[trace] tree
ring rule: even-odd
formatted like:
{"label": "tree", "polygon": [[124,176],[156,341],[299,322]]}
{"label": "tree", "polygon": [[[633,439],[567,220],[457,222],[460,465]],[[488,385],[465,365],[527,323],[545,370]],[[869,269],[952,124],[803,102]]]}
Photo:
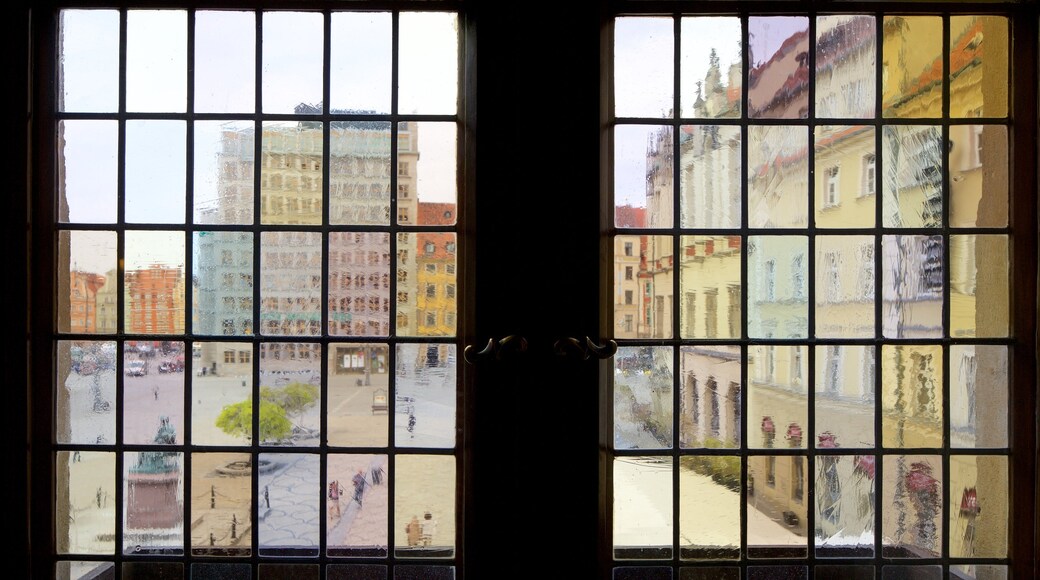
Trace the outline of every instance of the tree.
{"label": "tree", "polygon": [[[274,402],[261,398],[260,405],[260,441],[268,441],[282,439],[288,436],[291,431],[291,423],[286,417],[286,410]],[[250,399],[241,402],[225,406],[218,417],[215,425],[228,434],[247,437],[251,437],[252,433],[253,409]]]}
{"label": "tree", "polygon": [[261,387],[260,401],[267,401],[275,404],[284,410],[286,415],[300,419],[304,412],[317,404],[319,396],[319,390],[317,386],[307,383],[293,382],[280,389],[276,389],[269,387]]}

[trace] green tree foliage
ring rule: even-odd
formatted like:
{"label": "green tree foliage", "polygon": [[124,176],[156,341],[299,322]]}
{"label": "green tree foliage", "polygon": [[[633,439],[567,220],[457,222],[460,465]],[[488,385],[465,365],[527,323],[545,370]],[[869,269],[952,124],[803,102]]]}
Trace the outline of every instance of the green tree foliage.
{"label": "green tree foliage", "polygon": [[[260,404],[260,441],[267,441],[277,440],[287,437],[291,431],[291,423],[286,417],[286,411],[278,404],[262,398]],[[226,433],[235,436],[251,437],[252,432],[253,408],[250,400],[225,406],[217,419],[216,426]]]}
{"label": "green tree foliage", "polygon": [[286,415],[293,417],[300,417],[307,410],[317,404],[319,397],[319,390],[317,386],[307,383],[293,382],[280,389],[262,386],[260,395],[261,401],[268,401],[275,404],[284,409]]}

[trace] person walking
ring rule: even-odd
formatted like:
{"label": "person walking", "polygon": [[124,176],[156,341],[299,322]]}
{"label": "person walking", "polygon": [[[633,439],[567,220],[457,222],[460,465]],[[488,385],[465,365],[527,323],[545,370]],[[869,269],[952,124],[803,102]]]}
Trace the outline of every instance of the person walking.
{"label": "person walking", "polygon": [[421,527],[417,516],[413,515],[409,523],[405,527],[407,542],[407,546],[418,546],[421,538]]}
{"label": "person walking", "polygon": [[328,496],[330,500],[330,505],[329,507],[330,513],[334,510],[336,518],[341,516],[339,500],[343,490],[338,480],[332,480],[329,485]]}
{"label": "person walking", "polygon": [[367,483],[362,469],[358,469],[357,473],[353,476],[352,481],[354,486],[353,499],[358,504],[359,508],[362,507],[362,499],[366,484]]}
{"label": "person walking", "polygon": [[431,545],[433,536],[436,532],[436,520],[434,520],[431,512],[427,511],[424,515],[424,520],[420,523],[422,544],[425,548]]}
{"label": "person walking", "polygon": [[265,502],[267,508],[270,509],[269,489],[268,485],[264,485],[263,495]]}

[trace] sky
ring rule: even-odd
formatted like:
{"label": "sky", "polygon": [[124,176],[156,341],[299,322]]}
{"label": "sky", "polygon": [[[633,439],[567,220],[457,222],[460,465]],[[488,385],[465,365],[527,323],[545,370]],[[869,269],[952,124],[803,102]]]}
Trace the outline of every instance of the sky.
{"label": "sky", "polygon": [[[188,12],[178,10],[130,10],[127,19],[127,112],[182,113],[187,111]],[[173,120],[137,120],[126,123],[126,218],[128,223],[183,223],[186,182],[186,122]],[[196,13],[195,109],[196,113],[252,114],[256,46],[254,13],[230,11],[200,11]],[[330,98],[331,108],[390,112],[391,17],[389,13],[335,13],[331,21]],[[457,23],[453,13],[401,13],[399,20],[399,109],[401,113],[454,114],[457,100]],[[318,104],[322,99],[323,16],[319,13],[269,12],[264,14],[261,80],[263,113],[291,113],[298,103]],[[67,10],[63,24],[63,110],[70,112],[115,112],[118,106],[119,12],[111,10]],[[118,126],[115,121],[65,121],[65,175],[72,223],[114,223],[116,204]],[[420,126],[418,180],[418,195],[422,201],[455,201],[455,131],[452,122]],[[197,198],[212,196],[216,180],[200,178],[215,173],[213,141],[201,141],[195,159]],[[71,258],[85,267],[91,263],[91,251],[85,248]],[[167,263],[183,263],[183,256],[177,261],[157,247],[151,252]]]}

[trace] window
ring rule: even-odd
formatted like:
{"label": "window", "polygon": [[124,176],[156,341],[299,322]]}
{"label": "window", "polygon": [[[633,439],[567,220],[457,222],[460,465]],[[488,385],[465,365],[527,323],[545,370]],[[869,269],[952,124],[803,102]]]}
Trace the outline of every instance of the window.
{"label": "window", "polygon": [[836,166],[825,169],[824,207],[836,207],[840,202],[840,180],[839,167]]}
{"label": "window", "polygon": [[[884,346],[928,343],[939,346],[938,362],[927,371],[941,374],[939,447],[908,447],[916,455],[938,457],[930,476],[939,482],[936,532],[942,553],[922,560],[940,577],[980,570],[975,564],[1000,577],[1031,578],[1035,535],[1033,501],[1022,494],[1035,489],[1034,459],[1020,441],[1035,439],[1035,426],[1020,417],[1035,407],[1035,6],[1031,3],[851,3],[833,1],[784,6],[743,2],[712,3],[710,15],[694,13],[705,8],[692,3],[661,4],[623,0],[544,12],[506,9],[482,1],[479,19],[468,19],[473,2],[397,2],[380,4],[302,1],[282,10],[313,12],[322,24],[315,35],[295,35],[291,67],[301,72],[317,70],[315,87],[296,95],[282,112],[267,110],[271,99],[252,99],[240,113],[201,113],[196,95],[186,100],[185,110],[154,113],[135,109],[122,69],[133,75],[135,49],[129,35],[116,42],[116,71],[104,85],[120,96],[114,113],[68,112],[53,116],[58,38],[48,27],[59,23],[50,3],[34,3],[31,36],[17,5],[4,27],[12,65],[8,82],[17,85],[33,48],[33,75],[39,77],[28,89],[13,91],[11,143],[30,143],[41,151],[30,170],[18,166],[8,173],[9,233],[26,232],[33,236],[30,255],[24,234],[8,236],[12,271],[28,272],[35,297],[62,296],[56,277],[42,271],[61,254],[60,232],[113,232],[114,283],[98,291],[97,325],[109,324],[115,330],[95,336],[79,330],[64,330],[49,300],[26,301],[32,332],[31,354],[13,346],[14,360],[32,360],[32,391],[13,388],[9,416],[16,435],[32,434],[32,446],[13,441],[27,450],[32,481],[59,482],[54,453],[79,450],[112,456],[113,481],[122,483],[134,453],[154,450],[154,442],[128,443],[116,431],[103,443],[52,443],[57,384],[44,378],[54,373],[51,340],[88,339],[117,346],[141,335],[123,327],[127,318],[119,260],[133,257],[125,251],[141,245],[130,238],[143,231],[183,232],[185,268],[190,271],[204,254],[195,252],[194,233],[232,232],[249,236],[249,256],[235,266],[233,291],[221,289],[220,269],[210,281],[184,270],[179,287],[188,303],[181,305],[185,329],[170,336],[191,350],[179,399],[159,393],[162,404],[181,399],[191,405],[192,381],[225,343],[244,342],[227,348],[242,351],[260,343],[315,343],[325,350],[291,364],[306,364],[330,355],[333,344],[351,345],[351,351],[365,356],[352,376],[337,375],[332,359],[319,365],[321,443],[313,448],[262,445],[257,439],[244,446],[195,446],[202,429],[181,429],[174,449],[183,456],[204,458],[230,449],[245,449],[251,459],[279,454],[318,458],[316,474],[330,473],[326,459],[360,454],[350,445],[337,445],[338,393],[357,393],[363,414],[349,419],[387,421],[386,442],[364,443],[363,454],[389,456],[385,490],[407,494],[400,478],[413,456],[458,457],[455,483],[459,500],[457,519],[437,517],[441,533],[456,523],[460,558],[409,558],[407,554],[368,558],[324,553],[325,532],[330,528],[326,481],[322,479],[315,501],[320,521],[318,558],[261,554],[260,508],[267,508],[258,470],[249,477],[249,507],[237,518],[240,536],[250,515],[249,556],[228,554],[210,561],[191,553],[191,503],[204,488],[186,481],[183,512],[183,554],[123,554],[125,521],[113,507],[112,549],[100,554],[40,554],[52,546],[58,505],[48,489],[41,502],[38,487],[29,497],[34,520],[31,549],[11,544],[11,553],[27,553],[49,579],[65,573],[55,563],[88,561],[77,569],[112,565],[95,574],[120,577],[166,574],[154,564],[182,566],[173,576],[190,575],[193,563],[200,575],[237,574],[238,570],[202,569],[208,565],[243,565],[251,577],[290,574],[282,565],[305,566],[321,578],[363,572],[352,565],[384,566],[387,577],[461,574],[465,579],[501,576],[501,535],[490,533],[515,501],[517,459],[538,448],[569,458],[568,475],[549,486],[524,488],[525,501],[546,513],[567,513],[550,527],[537,517],[510,519],[511,538],[537,538],[540,545],[564,546],[569,556],[552,567],[560,577],[607,579],[709,575],[728,567],[742,578],[793,572],[822,579],[825,566],[863,565],[867,572],[881,578],[883,566],[921,564],[891,551],[900,547],[884,543],[884,509],[911,506],[899,513],[914,521],[913,504],[921,496],[886,498],[884,476],[892,477],[902,449],[879,441],[866,448],[839,433],[840,448],[828,450],[816,445],[826,417],[815,405],[821,400],[811,389],[791,403],[808,415],[803,447],[760,447],[761,386],[752,384],[747,370],[764,366],[757,345],[810,347],[808,359],[819,356],[818,346],[851,343],[877,352],[877,376],[863,386],[877,387],[876,415],[851,417],[884,432],[881,425],[896,407],[885,406],[891,382]],[[346,50],[332,44],[334,12],[373,8],[391,15],[391,31],[408,36],[397,11],[460,10],[459,37],[477,33],[492,42],[464,43],[458,77],[465,83],[457,113],[441,115],[412,107],[395,77],[380,83],[397,106],[383,111],[339,98],[333,70],[359,70],[355,64],[378,60],[377,43]],[[216,125],[245,122],[223,152],[252,152],[256,169],[233,165],[225,171],[237,180],[224,198],[250,204],[228,208],[226,219],[215,202],[211,207],[198,184],[185,183],[187,205],[199,204],[200,218],[185,206],[183,224],[156,224],[132,221],[134,202],[124,204],[124,169],[142,149],[125,138],[135,121],[172,121],[187,125],[182,148],[194,158],[175,174],[192,181],[204,156],[198,142],[203,121]],[[481,348],[489,340],[522,332],[532,342],[523,358],[523,373],[502,370],[512,364],[510,344],[481,361],[479,370],[465,362],[460,351],[412,349],[410,345],[455,343],[453,338],[419,334],[438,326],[428,326],[426,308],[418,308],[423,285],[423,246],[415,237],[454,229],[426,221],[431,214],[418,205],[427,193],[453,194],[459,188],[459,335]],[[801,253],[811,261],[805,265],[805,293],[812,309],[826,293],[819,285],[821,234],[836,237],[861,236],[870,242],[878,283],[870,292],[878,319],[865,323],[869,336],[819,336],[819,313],[791,303],[790,274],[792,255]],[[110,173],[118,211],[111,223],[64,222],[55,205],[36,198],[54,198],[57,121],[114,121],[116,152]],[[369,408],[374,381],[380,367],[396,396],[395,374],[412,369],[431,369],[428,394],[454,363],[458,378],[479,400],[459,395],[458,447],[483,440],[490,447],[473,456],[448,448],[398,447],[409,442],[407,405],[390,395],[386,414]],[[1010,286],[1009,326],[1015,330],[1001,335],[985,327],[953,337],[950,321],[977,320],[955,282],[972,260],[962,260],[954,235],[1008,237],[1007,267],[1015,284]],[[567,357],[564,362],[544,339],[571,334],[583,344],[587,333],[599,345],[615,337],[620,350],[651,346],[662,351],[639,377],[652,378],[651,389],[630,383],[638,432],[664,442],[644,448],[613,449],[615,374],[598,368],[596,358]],[[971,511],[960,512],[959,459],[981,456],[1008,472],[1008,504],[1012,525],[1005,555],[959,553]],[[954,447],[968,440],[942,431],[953,426],[960,401],[953,346],[997,346],[1010,352],[1005,365],[980,358],[976,397],[977,419],[991,415],[982,407],[994,400],[988,369],[1008,368],[1009,401],[1005,408],[1013,438],[994,444]],[[718,339],[683,337],[680,311],[670,301],[696,287],[683,287],[683,236],[731,238],[732,270],[719,267],[702,278],[721,291],[718,300],[727,320],[718,321]],[[958,51],[959,18],[977,11],[1009,20],[1015,48],[1003,69],[1015,71],[1015,82],[987,83],[1005,89],[1005,111],[978,106],[992,91],[966,99],[975,102],[962,106],[963,95],[973,95],[972,78],[992,78],[993,46],[1008,44],[986,27],[982,52],[943,55],[943,50]],[[684,424],[675,384],[686,375],[683,364],[711,368],[721,389],[717,389],[721,448],[683,447]],[[267,274],[297,266],[270,264],[251,254],[269,246],[260,234],[319,233],[315,251],[318,287],[312,291],[311,275],[277,283],[306,289],[303,302],[261,289]],[[919,269],[906,263],[906,292],[893,300],[887,235],[936,235],[942,238],[943,287],[918,300]],[[615,53],[624,52],[612,10],[628,18],[646,15],[664,20],[663,33],[652,36],[671,40],[651,57],[636,57],[637,69],[650,69],[663,62],[668,70],[649,77],[666,79],[668,90],[657,91],[653,82],[624,82],[623,75],[614,75]],[[896,185],[917,155],[906,148],[886,148],[885,126],[934,126],[942,139],[933,161],[938,175],[906,187]],[[928,99],[900,100],[912,109],[927,101],[938,104],[938,114],[921,116],[919,109],[885,114],[890,91],[917,90],[910,67],[892,69],[886,57],[900,53],[932,62],[925,48],[938,43],[939,71]],[[842,509],[838,519],[873,522],[866,540],[848,549],[832,522],[815,511],[822,490],[820,459],[840,457]],[[856,198],[847,190],[843,204],[820,220],[823,169],[841,160],[847,187],[857,185],[856,172],[865,155],[876,153],[880,194]],[[434,192],[416,178],[438,161],[417,149],[432,141],[425,123],[447,123],[457,140],[460,163],[449,190]],[[611,336],[616,320],[602,319],[611,298],[610,254],[616,252],[634,268],[633,302],[620,321],[632,320],[629,338]],[[323,149],[320,156],[296,152],[266,154],[262,141],[268,120],[305,130],[308,123],[321,124],[322,138],[308,144]],[[986,125],[985,168],[957,181],[959,164],[944,139],[969,123]],[[690,492],[688,475],[698,469],[701,480],[720,483],[734,518],[712,518],[711,534],[688,519],[689,502],[715,496]],[[782,501],[786,508],[765,515],[775,516],[781,530],[798,530],[796,548],[804,549],[796,558],[770,553],[754,543],[759,531],[754,507]],[[334,243],[363,245],[372,241],[336,240],[333,233],[386,233],[385,251],[390,260],[374,272],[365,259],[347,265],[335,260]],[[234,333],[224,336],[222,313],[208,323],[194,319],[200,288],[214,289],[218,308],[224,293],[252,299],[248,314],[228,313]],[[295,215],[280,207],[296,194],[271,189],[275,172],[285,188],[297,157],[325,165],[307,172],[316,195]],[[169,74],[194,88],[196,70],[218,61],[195,52],[196,18],[218,3],[191,4],[185,40],[168,44],[186,47],[185,74]],[[834,151],[840,159],[817,158],[814,129],[821,125],[870,128],[870,138],[847,141]],[[342,166],[332,153],[338,131],[355,135],[366,122],[378,137],[357,144],[376,154]],[[771,57],[767,36],[779,43],[786,37],[777,21],[760,22],[758,18],[807,17],[806,35],[792,43],[788,59]],[[360,309],[336,310],[329,304],[332,270],[350,271],[350,293],[361,298]],[[521,438],[500,437],[506,409],[521,415],[536,407],[539,422],[560,428],[527,430]],[[623,103],[609,80],[620,78],[619,87],[636,87],[661,101],[639,111],[606,110],[605,104]],[[654,520],[638,518],[639,534],[626,534],[625,497],[655,498]],[[552,180],[559,187],[545,188],[545,171],[516,171],[516,159],[543,159],[573,179]],[[553,132],[502,130],[531,120],[560,119],[567,129],[550,137]],[[231,45],[259,56],[272,37],[258,16],[252,29],[264,36]],[[262,354],[243,365],[254,403],[259,403]],[[1008,210],[1005,224],[977,212],[1003,190]],[[614,128],[666,128],[669,139],[649,141],[646,134],[625,140]],[[977,485],[985,512],[973,521],[977,547],[992,513],[999,513]],[[409,516],[399,526],[395,515],[387,515],[388,543],[406,542]],[[265,62],[253,60],[244,84],[264,91]],[[118,373],[118,397],[108,398],[122,414],[133,378]],[[504,575],[537,573],[543,565],[524,555]],[[506,42],[522,30],[537,30],[552,43]],[[903,213],[922,188],[936,183],[940,194]],[[619,179],[613,162],[635,158],[634,180]],[[385,296],[389,312],[372,319],[368,295]],[[847,294],[858,279],[856,260],[843,260]],[[107,506],[123,506],[129,488],[113,484]],[[717,243],[713,256],[696,256],[707,269],[726,265]],[[860,54],[827,61],[829,46],[860,49]],[[775,364],[778,379],[790,378],[787,354],[778,353]],[[977,188],[979,178],[1005,174],[1006,186]],[[389,53],[386,61],[405,74],[409,64],[405,54]],[[19,417],[18,398],[32,392],[33,406],[28,417]],[[615,225],[610,206],[629,206],[625,226]],[[917,29],[919,15],[938,22],[934,35]],[[296,53],[312,36],[323,40],[317,53]],[[32,205],[21,206],[20,187],[32,179]],[[389,273],[389,289],[369,284],[371,273]],[[707,30],[721,35],[734,31],[723,43],[704,42],[712,37],[695,26],[707,23]],[[116,29],[134,34],[133,24],[117,9]],[[538,377],[537,393],[550,393],[551,405],[542,396],[518,396],[533,391],[525,377]],[[876,109],[864,116],[848,115],[848,109],[872,102]],[[865,559],[826,552],[840,545],[843,549],[862,550]],[[997,302],[975,296],[983,319]],[[805,246],[792,249],[772,242],[798,236]],[[771,291],[766,299],[764,261],[772,260]],[[845,377],[856,377],[856,356],[846,356]],[[982,261],[981,283],[998,278],[984,268],[1002,260]],[[478,96],[481,123],[469,125],[476,109],[465,102]],[[853,481],[873,482],[875,494],[859,493]],[[232,9],[247,12],[267,3],[235,2]],[[498,63],[480,68],[478,76],[462,68],[468,62]],[[772,413],[781,437],[792,420]],[[792,498],[796,481],[808,482],[800,503]],[[419,413],[414,432],[418,439],[429,425]],[[296,104],[322,107],[319,113],[296,113]],[[931,311],[946,327],[919,323]],[[391,194],[397,184],[411,187],[407,199]],[[771,100],[767,87],[796,89]],[[628,248],[609,243],[612,236],[629,236]],[[956,75],[956,62],[970,62],[975,69]],[[18,165],[21,146],[8,150],[8,158]],[[856,209],[871,223],[861,224],[848,217]],[[589,453],[586,445],[603,442],[602,454]],[[380,180],[379,196],[370,196],[369,182]],[[884,23],[888,10],[908,19]],[[762,138],[766,128],[791,139]],[[466,283],[475,281],[482,294],[476,300]],[[1000,171],[999,159],[1007,158],[1014,171]],[[848,16],[869,16],[870,27],[863,31],[860,20]],[[355,272],[367,283],[363,290],[353,286]],[[201,416],[186,407],[180,416],[192,420]],[[993,150],[1003,129],[1005,151]],[[454,328],[450,311],[437,321]],[[796,72],[788,76],[773,77],[778,67]],[[702,438],[712,422],[703,411]],[[398,177],[399,162],[408,163],[407,176]],[[817,366],[809,364],[805,377],[812,382]],[[911,223],[913,216],[928,216],[929,224]],[[626,466],[644,477],[625,479]],[[270,500],[275,509],[280,497],[271,486]],[[656,521],[668,526],[658,541]],[[906,41],[885,49],[886,38]],[[607,433],[579,432],[575,424]],[[782,149],[761,153],[763,147],[784,144]],[[718,531],[731,530],[733,534],[716,541]],[[287,223],[271,223],[280,210]],[[702,70],[689,71],[686,63],[699,63]],[[364,60],[338,61],[360,53]],[[346,515],[350,496],[340,498]],[[20,106],[32,94],[32,108]],[[792,458],[805,466],[794,472]],[[899,403],[913,408],[912,396]],[[126,408],[126,417],[144,417]],[[635,484],[628,497],[624,482]],[[30,230],[20,217],[31,216]],[[705,546],[705,556],[690,547]],[[150,378],[160,376],[153,363]],[[95,5],[84,1],[77,6]]]}
{"label": "window", "polygon": [[625,280],[632,280],[633,278],[633,267],[631,266],[626,266],[625,269]]}
{"label": "window", "polygon": [[633,243],[631,242],[625,242],[624,245],[624,255],[627,256],[633,256]]}
{"label": "window", "polygon": [[449,284],[445,286],[445,297],[454,299],[456,295],[456,286],[453,284]]}
{"label": "window", "polygon": [[868,154],[863,157],[862,165],[863,179],[860,196],[867,196],[876,194],[876,154]]}

